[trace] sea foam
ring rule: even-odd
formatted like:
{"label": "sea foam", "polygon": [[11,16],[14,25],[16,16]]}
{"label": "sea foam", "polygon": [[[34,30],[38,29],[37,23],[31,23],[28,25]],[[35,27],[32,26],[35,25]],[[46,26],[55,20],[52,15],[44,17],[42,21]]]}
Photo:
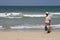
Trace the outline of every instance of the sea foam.
{"label": "sea foam", "polygon": [[[46,15],[45,16],[46,12],[45,14],[40,13],[42,14],[29,14],[17,13],[11,12],[13,13],[0,13],[0,17],[11,18],[17,18],[28,17],[45,17]],[[49,12],[50,16],[53,18],[60,18],[60,13],[58,12],[53,13],[55,12]]]}

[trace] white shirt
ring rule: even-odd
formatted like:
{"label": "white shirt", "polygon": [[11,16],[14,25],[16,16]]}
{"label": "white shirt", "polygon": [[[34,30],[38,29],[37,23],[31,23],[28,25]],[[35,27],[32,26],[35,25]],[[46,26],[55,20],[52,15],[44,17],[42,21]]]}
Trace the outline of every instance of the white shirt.
{"label": "white shirt", "polygon": [[49,20],[51,20],[51,17],[48,15],[45,20],[45,23],[49,23]]}

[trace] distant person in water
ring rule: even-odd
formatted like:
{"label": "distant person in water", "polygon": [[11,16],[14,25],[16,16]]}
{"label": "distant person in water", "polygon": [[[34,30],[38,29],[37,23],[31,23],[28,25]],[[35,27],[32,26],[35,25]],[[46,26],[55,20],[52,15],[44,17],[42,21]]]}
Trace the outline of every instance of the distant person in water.
{"label": "distant person in water", "polygon": [[45,24],[45,32],[46,30],[49,34],[48,28],[50,27],[51,19],[50,14],[49,16],[48,12],[46,12]]}

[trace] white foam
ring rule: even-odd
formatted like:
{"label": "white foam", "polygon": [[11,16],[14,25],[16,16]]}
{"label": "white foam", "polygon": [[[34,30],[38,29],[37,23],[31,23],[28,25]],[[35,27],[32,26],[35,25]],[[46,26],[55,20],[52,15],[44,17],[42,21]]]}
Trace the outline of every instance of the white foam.
{"label": "white foam", "polygon": [[0,28],[1,29],[3,29],[1,25]]}
{"label": "white foam", "polygon": [[26,29],[31,28],[40,28],[40,25],[39,27],[37,26],[12,26],[9,28],[14,29],[21,29],[28,28]]}
{"label": "white foam", "polygon": [[[19,13],[11,12],[13,13],[0,13],[0,17],[11,18],[19,18],[23,16],[26,17],[45,17],[47,15],[43,14],[22,14],[21,12]],[[54,12],[51,12],[49,13],[52,18],[60,18],[60,17],[55,16],[57,15],[60,15],[60,13],[58,12],[52,13]],[[20,16],[18,17],[9,17],[11,16]]]}
{"label": "white foam", "polygon": [[1,29],[3,27],[1,26],[0,26]]}
{"label": "white foam", "polygon": [[[47,15],[43,14],[25,14],[22,16],[29,17],[45,17]],[[60,12],[45,12],[50,14],[50,16],[55,17],[52,15],[60,15]]]}
{"label": "white foam", "polygon": [[23,29],[25,27],[23,26],[12,26],[9,28],[14,29]]}
{"label": "white foam", "polygon": [[1,16],[6,15],[12,15],[10,14],[15,15],[19,15],[23,13],[17,13],[13,12],[11,13],[0,13],[0,15],[3,15]]}
{"label": "white foam", "polygon": [[0,13],[0,17],[5,17],[6,16],[5,13]]}
{"label": "white foam", "polygon": [[22,13],[0,13],[0,17],[9,18],[22,18]]}
{"label": "white foam", "polygon": [[[31,26],[33,25],[29,26],[23,26],[17,25],[19,26],[10,26],[11,29],[21,29],[28,28],[26,29],[33,28],[37,28],[44,29],[45,25],[41,25]],[[50,26],[54,28],[52,29],[59,28],[60,28],[60,24],[56,24],[58,25],[52,25]],[[0,29],[4,29],[3,26],[0,26]]]}
{"label": "white foam", "polygon": [[52,18],[60,18],[60,13],[58,12],[54,12],[56,13],[51,12],[50,14]]}
{"label": "white foam", "polygon": [[9,19],[18,18],[23,18],[21,17],[4,17],[7,18],[11,18]]}
{"label": "white foam", "polygon": [[32,14],[28,15],[27,14],[22,16],[29,17],[45,17],[45,15],[40,15],[42,14],[35,15],[37,14],[31,15]]}
{"label": "white foam", "polygon": [[45,15],[43,14],[27,14],[17,13],[11,12],[13,13],[0,13],[0,17],[6,17],[11,15],[14,16],[18,16],[16,15],[27,17],[45,17]]}
{"label": "white foam", "polygon": [[60,28],[60,24],[56,24],[58,25],[50,25],[55,28]]}
{"label": "white foam", "polygon": [[60,13],[58,12],[55,13],[51,12],[50,15],[60,15]]}
{"label": "white foam", "polygon": [[18,15],[22,15],[22,13],[16,13],[12,12],[14,13],[10,13],[15,16]]}
{"label": "white foam", "polygon": [[[45,26],[43,25],[40,25],[36,26],[12,26],[9,28],[14,29],[21,29],[28,28],[26,29],[33,28],[37,28],[44,29]],[[54,28],[52,29],[56,28],[60,28],[60,24],[56,25],[52,25],[50,26]]]}
{"label": "white foam", "polygon": [[12,29],[23,29],[25,27],[9,27]]}

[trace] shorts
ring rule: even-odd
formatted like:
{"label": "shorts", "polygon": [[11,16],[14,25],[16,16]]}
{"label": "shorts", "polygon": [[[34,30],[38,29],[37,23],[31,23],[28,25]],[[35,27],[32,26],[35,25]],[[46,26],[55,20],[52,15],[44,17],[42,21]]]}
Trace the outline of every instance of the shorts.
{"label": "shorts", "polygon": [[50,24],[51,23],[45,23],[45,27],[47,27],[48,28]]}

